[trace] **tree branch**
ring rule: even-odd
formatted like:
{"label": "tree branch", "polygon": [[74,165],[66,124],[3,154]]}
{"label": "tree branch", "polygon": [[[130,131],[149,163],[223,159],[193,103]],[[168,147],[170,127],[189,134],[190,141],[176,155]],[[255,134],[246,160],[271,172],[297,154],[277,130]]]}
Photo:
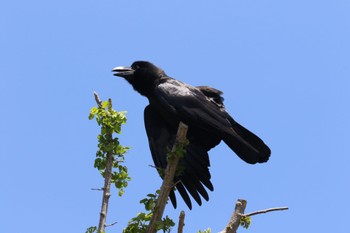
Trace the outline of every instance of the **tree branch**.
{"label": "tree branch", "polygon": [[240,220],[242,217],[247,204],[247,201],[242,199],[238,199],[235,206],[235,209],[232,215],[228,224],[224,230],[219,233],[236,233],[237,230],[240,224]]}
{"label": "tree branch", "polygon": [[180,212],[178,227],[178,233],[183,233],[183,228],[185,224],[184,221],[185,216],[185,212],[183,211]]}
{"label": "tree branch", "polygon": [[[228,224],[224,230],[218,233],[236,233],[237,230],[240,224],[242,224],[242,223],[241,219],[243,220],[243,224],[246,229],[250,225],[250,221],[249,217],[255,215],[269,212],[273,211],[277,211],[288,210],[288,207],[281,207],[271,208],[263,210],[252,212],[244,215],[244,211],[246,207],[248,201],[244,200],[238,199],[236,203],[235,210]],[[244,224],[245,222],[243,218],[244,218],[247,217],[249,221],[247,222],[249,223]]]}
{"label": "tree branch", "polygon": [[109,227],[113,226],[119,222],[115,222],[111,224],[105,224],[105,227]]}
{"label": "tree branch", "polygon": [[[149,226],[148,225],[147,233],[156,233],[156,223],[160,221],[162,217],[169,194],[173,187],[173,181],[178,163],[180,158],[176,155],[174,158],[169,160],[167,166],[160,191]],[[185,143],[188,126],[181,122],[180,121],[175,142],[172,149],[172,152],[175,152],[179,145]]]}
{"label": "tree branch", "polygon": [[100,219],[98,228],[98,232],[103,232],[105,231],[106,221],[107,216],[109,199],[111,195],[110,192],[111,177],[112,171],[112,166],[114,158],[113,153],[107,153],[106,159],[107,161],[105,172],[105,179],[103,191],[102,206],[101,205]]}
{"label": "tree branch", "polygon": [[[108,152],[106,155],[106,160],[107,162],[104,175],[105,176],[104,187],[102,188],[103,192],[102,203],[100,215],[100,218],[97,232],[103,232],[105,231],[106,221],[107,216],[109,199],[111,195],[110,192],[111,176],[112,172],[112,168],[114,157],[112,152]],[[102,102],[96,92],[94,92],[95,100],[99,107],[103,106],[102,105]],[[107,140],[112,140],[112,135],[107,135]],[[112,104],[110,98],[109,100],[110,104]]]}
{"label": "tree branch", "polygon": [[95,100],[98,106],[101,107],[102,106],[102,102],[99,97],[97,92],[94,91],[94,94]]}
{"label": "tree branch", "polygon": [[279,211],[288,210],[288,207],[277,207],[275,208],[271,208],[263,210],[253,212],[246,214],[242,215],[245,216],[249,217],[254,215],[261,214],[273,211]]}

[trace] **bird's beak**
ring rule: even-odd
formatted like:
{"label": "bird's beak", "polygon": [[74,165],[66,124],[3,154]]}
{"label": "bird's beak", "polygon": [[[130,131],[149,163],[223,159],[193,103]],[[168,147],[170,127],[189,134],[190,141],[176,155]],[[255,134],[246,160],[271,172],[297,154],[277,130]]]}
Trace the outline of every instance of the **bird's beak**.
{"label": "bird's beak", "polygon": [[114,68],[113,67],[112,72],[116,72],[113,74],[116,76],[124,77],[124,78],[128,76],[130,76],[134,74],[134,70],[131,68],[129,67],[119,66]]}

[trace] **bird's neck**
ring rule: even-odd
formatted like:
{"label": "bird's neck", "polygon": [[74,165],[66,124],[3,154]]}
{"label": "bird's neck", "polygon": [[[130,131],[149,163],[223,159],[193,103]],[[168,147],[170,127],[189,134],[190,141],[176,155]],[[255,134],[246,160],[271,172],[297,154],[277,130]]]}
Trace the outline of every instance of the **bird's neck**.
{"label": "bird's neck", "polygon": [[146,78],[138,79],[140,81],[133,83],[132,84],[133,88],[142,95],[148,98],[149,99],[154,97],[154,92],[157,86],[163,82],[168,78],[164,76],[160,76],[160,77],[149,79]]}

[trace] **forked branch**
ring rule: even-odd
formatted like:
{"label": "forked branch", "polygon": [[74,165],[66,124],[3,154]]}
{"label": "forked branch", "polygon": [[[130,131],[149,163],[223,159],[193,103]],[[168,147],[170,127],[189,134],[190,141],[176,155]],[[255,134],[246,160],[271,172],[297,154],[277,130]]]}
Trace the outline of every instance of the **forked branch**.
{"label": "forked branch", "polygon": [[[277,211],[288,210],[288,207],[283,207],[271,208],[263,210],[252,212],[247,214],[243,214],[247,204],[247,200],[238,199],[236,203],[235,209],[226,228],[222,231],[219,233],[236,233],[237,230],[240,225],[242,225],[247,228],[249,226],[250,222],[250,217],[254,215],[265,213],[273,211]],[[245,221],[249,220],[248,221],[248,222]]]}

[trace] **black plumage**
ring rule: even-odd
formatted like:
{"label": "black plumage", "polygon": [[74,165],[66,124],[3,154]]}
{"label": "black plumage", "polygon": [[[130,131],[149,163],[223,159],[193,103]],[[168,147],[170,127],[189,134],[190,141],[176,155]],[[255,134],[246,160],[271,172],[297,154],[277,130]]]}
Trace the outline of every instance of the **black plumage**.
{"label": "black plumage", "polygon": [[[136,61],[129,67],[117,67],[113,69],[114,75],[125,78],[137,92],[148,98],[149,104],[145,109],[144,114],[145,126],[154,163],[157,168],[165,169],[167,164],[166,157],[167,150],[172,147],[175,140],[178,125],[180,120],[189,126],[187,137],[189,141],[184,158],[180,162],[183,171],[173,179],[177,189],[188,207],[192,208],[191,200],[188,193],[192,196],[197,203],[201,205],[201,197],[208,201],[209,197],[206,188],[212,191],[213,186],[210,180],[211,176],[209,170],[210,165],[208,151],[217,145],[223,140],[241,159],[250,164],[267,162],[271,153],[270,149],[261,139],[238,123],[226,112],[223,102],[222,92],[207,86],[201,86],[195,87],[174,79],[167,76],[163,70],[148,62],[142,61]],[[176,209],[176,200],[174,192],[170,192],[170,199]]]}

